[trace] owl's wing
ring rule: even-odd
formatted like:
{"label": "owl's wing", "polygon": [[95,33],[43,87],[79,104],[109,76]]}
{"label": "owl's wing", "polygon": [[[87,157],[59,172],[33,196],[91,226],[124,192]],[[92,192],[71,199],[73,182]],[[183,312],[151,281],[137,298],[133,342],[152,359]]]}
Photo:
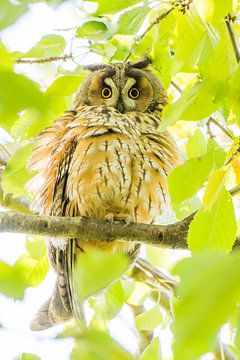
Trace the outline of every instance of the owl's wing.
{"label": "owl's wing", "polygon": [[[75,247],[76,243],[75,239],[70,239],[66,242],[59,246],[55,247],[55,259],[56,263],[55,267],[57,272],[57,282],[58,290],[64,309],[68,312],[72,312],[76,320],[81,324],[85,324],[82,302],[80,297],[76,296],[75,285],[75,272],[74,274],[75,266]],[[51,215],[60,216],[76,216],[76,213],[71,213],[71,207],[67,206],[70,201],[66,190],[69,177],[69,171],[73,155],[77,145],[77,141],[74,137],[69,144],[68,148],[64,156],[59,163],[55,185],[53,191],[53,207],[52,205]]]}
{"label": "owl's wing", "polygon": [[[76,111],[69,111],[61,118],[56,121],[53,125],[42,132],[37,139],[37,146],[28,162],[28,166],[30,170],[37,170],[38,174],[30,181],[29,187],[35,194],[34,208],[38,210],[41,214],[60,216],[77,216],[78,214],[72,214],[67,206],[69,199],[67,195],[66,188],[69,177],[69,169],[71,162],[77,143],[76,139],[77,135],[74,129],[69,130],[68,125],[73,122],[76,114]],[[76,304],[77,300],[73,299],[73,274],[75,251],[75,240],[71,239],[67,241],[54,239],[49,239],[48,244],[48,252],[50,261],[57,273],[57,283],[50,299],[42,305],[31,325],[32,330],[42,330],[52,326],[59,322],[66,320],[72,317],[72,312],[78,320],[79,318],[79,310],[81,313],[81,304]]]}

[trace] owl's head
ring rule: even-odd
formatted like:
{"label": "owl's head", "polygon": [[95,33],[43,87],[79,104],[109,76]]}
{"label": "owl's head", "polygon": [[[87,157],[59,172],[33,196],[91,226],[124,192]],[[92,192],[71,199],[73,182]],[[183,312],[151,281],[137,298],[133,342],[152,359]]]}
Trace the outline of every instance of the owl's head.
{"label": "owl's head", "polygon": [[75,97],[75,106],[77,107],[81,105],[104,106],[113,107],[122,113],[126,113],[130,111],[146,112],[153,113],[156,111],[161,112],[162,108],[167,102],[167,97],[166,92],[156,75],[154,75],[152,71],[148,69],[149,60],[145,60],[137,63],[119,63],[103,64],[91,65],[86,68],[92,72],[90,74],[81,85]]}

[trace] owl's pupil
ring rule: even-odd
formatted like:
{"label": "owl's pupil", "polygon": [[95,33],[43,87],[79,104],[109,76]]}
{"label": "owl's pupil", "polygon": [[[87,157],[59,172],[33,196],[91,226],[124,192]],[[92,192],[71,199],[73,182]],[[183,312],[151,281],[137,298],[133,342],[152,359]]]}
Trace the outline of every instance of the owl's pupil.
{"label": "owl's pupil", "polygon": [[132,88],[131,90],[130,88],[129,95],[132,99],[137,99],[139,97],[140,93],[138,89],[136,88]]}
{"label": "owl's pupil", "polygon": [[106,87],[102,89],[102,96],[103,98],[107,98],[111,97],[111,90],[107,87]]}

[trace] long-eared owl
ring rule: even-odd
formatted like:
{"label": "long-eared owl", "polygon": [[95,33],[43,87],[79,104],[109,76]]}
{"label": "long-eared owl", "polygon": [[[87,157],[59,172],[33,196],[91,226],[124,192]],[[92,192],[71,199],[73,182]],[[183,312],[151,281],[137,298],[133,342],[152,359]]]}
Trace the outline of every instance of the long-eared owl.
{"label": "long-eared owl", "polygon": [[[38,136],[37,145],[29,161],[29,168],[38,172],[31,182],[35,191],[35,201],[40,209],[40,214],[60,216],[83,216],[96,219],[125,218],[133,222],[152,224],[162,214],[168,197],[167,182],[167,174],[179,161],[178,149],[168,132],[159,133],[157,129],[160,123],[163,108],[167,102],[167,95],[158,78],[148,68],[148,60],[136,63],[117,63],[93,65],[89,66],[90,74],[76,92],[74,110],[68,111],[50,127],[46,129]],[[57,281],[51,298],[43,304],[32,324],[32,330],[42,330],[69,319],[74,315],[72,305],[74,295],[71,290],[69,275],[76,256],[83,256],[89,247],[99,247],[112,252],[126,252],[132,257],[136,256],[139,246],[131,242],[94,243],[75,239],[68,241],[53,239],[48,239],[48,250],[50,262],[57,273]]]}

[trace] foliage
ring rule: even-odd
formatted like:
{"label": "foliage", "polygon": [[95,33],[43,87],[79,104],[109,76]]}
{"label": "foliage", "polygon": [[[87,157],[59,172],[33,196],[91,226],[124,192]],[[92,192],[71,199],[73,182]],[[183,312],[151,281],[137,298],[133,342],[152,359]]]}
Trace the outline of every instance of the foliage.
{"label": "foliage", "polygon": [[[240,7],[237,0],[197,0],[191,1],[175,0],[130,0],[126,1],[106,0],[91,0],[90,2],[82,1],[81,14],[70,45],[69,38],[74,29],[66,29],[44,34],[27,52],[19,51],[16,43],[15,51],[10,51],[5,43],[0,43],[0,125],[16,146],[17,152],[5,141],[1,145],[5,153],[11,156],[1,178],[1,184],[5,195],[10,193],[15,197],[29,197],[24,184],[33,176],[26,170],[26,161],[33,148],[35,136],[73,105],[73,94],[87,74],[82,68],[77,49],[82,46],[86,53],[101,57],[103,62],[118,61],[137,61],[147,56],[152,60],[151,68],[158,75],[168,92],[170,101],[164,110],[159,132],[169,128],[181,148],[185,159],[181,165],[172,171],[168,179],[171,204],[178,220],[197,211],[188,233],[189,248],[193,253],[192,257],[179,261],[173,272],[182,281],[177,285],[169,280],[161,282],[156,276],[137,277],[135,271],[130,269],[124,277],[118,278],[126,270],[127,264],[123,256],[114,269],[114,258],[92,253],[86,257],[78,275],[81,279],[78,291],[83,298],[90,297],[87,302],[93,314],[88,329],[68,328],[57,337],[74,337],[74,347],[71,354],[71,359],[99,360],[104,359],[137,359],[142,360],[165,359],[162,336],[166,329],[174,334],[172,359],[200,359],[203,354],[216,353],[221,341],[220,332],[223,325],[228,324],[232,342],[227,346],[240,357],[239,336],[240,332],[239,313],[240,288],[238,278],[240,263],[238,254],[227,255],[232,249],[237,233],[237,218],[239,206],[229,189],[240,185],[240,139],[239,134],[240,116],[240,75],[239,50],[233,41],[239,39],[240,29],[236,19],[239,15]],[[26,288],[40,285],[48,272],[48,263],[43,239],[35,237],[26,240],[26,250],[12,266],[0,260],[0,292],[6,296],[15,299],[23,299]],[[131,354],[115,341],[110,332],[111,324],[127,308],[133,315],[129,322],[139,340],[139,353]],[[44,0],[11,1],[3,0],[1,4],[0,29],[4,31],[37,3]],[[164,251],[146,249],[145,258],[156,267],[164,265],[169,268],[173,261],[164,258]],[[31,71],[35,60],[34,70],[45,69],[45,80],[34,81]],[[64,0],[45,0],[46,6],[59,7]],[[14,359],[39,359],[37,355],[24,353]],[[106,287],[96,298],[90,296]],[[65,66],[66,54],[71,67]],[[26,62],[24,69],[19,64]],[[176,288],[174,297],[171,288]]]}

